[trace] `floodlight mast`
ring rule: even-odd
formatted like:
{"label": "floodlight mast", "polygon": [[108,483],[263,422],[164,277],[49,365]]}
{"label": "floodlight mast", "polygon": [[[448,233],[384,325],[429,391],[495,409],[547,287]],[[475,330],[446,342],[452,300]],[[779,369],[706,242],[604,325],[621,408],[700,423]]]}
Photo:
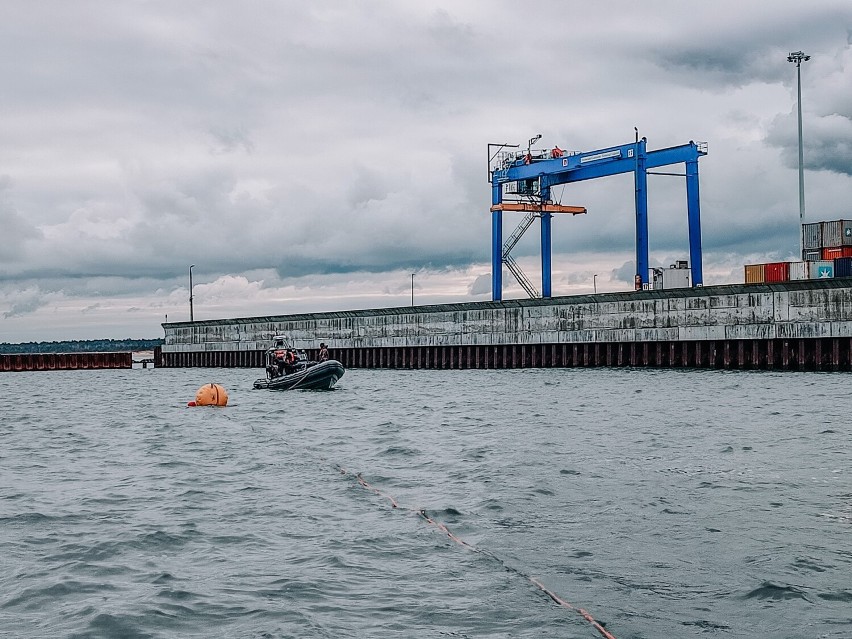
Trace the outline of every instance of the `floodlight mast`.
{"label": "floodlight mast", "polygon": [[528,146],[527,151],[528,155],[531,151],[531,149],[532,145],[542,138],[542,134],[537,134],[528,141]]}
{"label": "floodlight mast", "polygon": [[189,266],[189,294],[190,316],[190,322],[194,322],[193,303],[193,285],[192,270],[195,265],[193,264]]}
{"label": "floodlight mast", "polygon": [[810,60],[810,56],[803,53],[803,51],[791,52],[788,56],[787,61],[796,64],[797,72],[797,100],[798,122],[798,155],[799,185],[800,239],[800,252],[804,258],[804,236],[801,226],[804,222],[805,205],[804,186],[803,151],[802,116],[801,83],[801,62]]}

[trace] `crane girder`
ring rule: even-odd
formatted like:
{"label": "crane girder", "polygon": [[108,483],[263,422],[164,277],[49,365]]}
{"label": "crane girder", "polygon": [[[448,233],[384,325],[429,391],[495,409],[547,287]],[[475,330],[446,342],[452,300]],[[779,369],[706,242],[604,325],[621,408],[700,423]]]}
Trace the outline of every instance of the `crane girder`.
{"label": "crane girder", "polygon": [[[540,178],[542,187],[551,186],[631,172],[635,171],[638,142],[624,145],[582,153],[577,153],[558,158],[534,159],[527,165],[521,161],[507,168],[493,171],[492,182],[501,183]],[[690,142],[688,144],[645,152],[645,166],[646,170],[683,162],[697,161],[698,157],[707,154],[706,145]]]}

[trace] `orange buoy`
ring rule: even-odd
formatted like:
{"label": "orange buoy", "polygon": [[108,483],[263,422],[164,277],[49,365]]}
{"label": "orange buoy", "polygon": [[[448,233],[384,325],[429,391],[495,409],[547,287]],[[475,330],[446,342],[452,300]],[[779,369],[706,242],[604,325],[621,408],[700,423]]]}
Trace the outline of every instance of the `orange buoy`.
{"label": "orange buoy", "polygon": [[201,387],[197,392],[195,402],[188,402],[188,406],[226,406],[228,401],[228,393],[222,386],[218,384],[211,383]]}

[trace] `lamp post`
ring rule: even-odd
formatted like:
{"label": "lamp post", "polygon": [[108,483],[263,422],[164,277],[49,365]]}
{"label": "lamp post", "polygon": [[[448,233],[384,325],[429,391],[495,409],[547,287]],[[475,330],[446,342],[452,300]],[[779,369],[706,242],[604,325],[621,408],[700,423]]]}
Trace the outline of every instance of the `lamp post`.
{"label": "lamp post", "polygon": [[593,282],[594,292],[596,295],[596,282],[597,274],[594,274],[593,277]]}
{"label": "lamp post", "polygon": [[192,322],[194,321],[193,306],[193,289],[192,270],[195,265],[194,264],[189,266],[189,288],[190,296],[189,294],[190,314],[190,321]]}
{"label": "lamp post", "polygon": [[800,251],[803,255],[804,248],[803,245],[804,241],[803,232],[801,227],[804,222],[805,201],[804,192],[803,148],[802,123],[801,86],[801,62],[810,60],[810,56],[805,54],[801,51],[791,52],[788,56],[787,61],[796,64],[797,72],[797,95],[798,117],[798,142],[799,184],[799,201],[800,223],[799,235],[800,237]]}
{"label": "lamp post", "polygon": [[530,154],[531,150],[531,146],[539,140],[541,139],[542,135],[540,134],[536,134],[535,136],[531,138],[528,142],[528,155]]}
{"label": "lamp post", "polygon": [[411,306],[414,306],[414,280],[415,274],[411,272]]}

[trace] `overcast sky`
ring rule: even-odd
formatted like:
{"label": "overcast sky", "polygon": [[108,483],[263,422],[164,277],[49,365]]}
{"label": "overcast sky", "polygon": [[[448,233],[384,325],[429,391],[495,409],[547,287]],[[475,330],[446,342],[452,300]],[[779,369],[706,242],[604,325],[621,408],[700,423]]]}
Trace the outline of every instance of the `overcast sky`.
{"label": "overcast sky", "polygon": [[[743,263],[795,258],[798,248],[796,69],[785,57],[800,48],[813,57],[802,66],[806,221],[852,218],[852,1],[670,2],[469,1],[116,1],[4,1],[0,34],[0,342],[162,336],[161,322],[189,320],[189,264],[193,267],[195,320],[410,305],[412,272],[416,304],[490,299],[490,202],[486,146],[490,141],[523,144],[538,133],[541,145],[586,152],[632,141],[637,127],[651,150],[698,140],[710,144],[699,164],[705,284],[742,282]],[[588,215],[554,219],[553,295],[572,295],[600,291],[631,290],[635,258],[632,174],[555,188],[559,201],[588,207]],[[649,176],[650,251],[652,266],[688,258],[685,187],[682,178]],[[513,253],[533,281],[540,283],[538,232],[533,226]],[[504,298],[526,296],[507,272]],[[521,219],[506,213],[504,238]]]}

